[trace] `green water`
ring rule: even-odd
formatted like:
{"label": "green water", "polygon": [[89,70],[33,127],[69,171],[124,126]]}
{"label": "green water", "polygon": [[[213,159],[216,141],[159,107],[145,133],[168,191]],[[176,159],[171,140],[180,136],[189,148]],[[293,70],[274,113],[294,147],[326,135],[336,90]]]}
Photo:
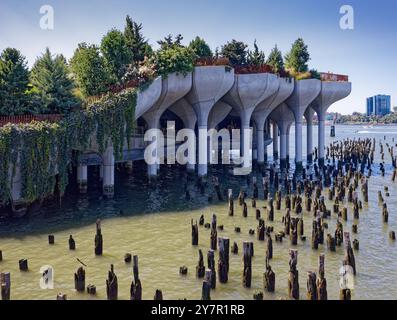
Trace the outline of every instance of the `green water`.
{"label": "green water", "polygon": [[[55,299],[57,292],[67,293],[68,299],[106,299],[105,282],[110,265],[114,263],[119,285],[119,299],[128,299],[132,277],[132,265],[124,263],[123,256],[128,252],[139,256],[139,267],[144,299],[152,299],[156,289],[162,289],[164,299],[201,299],[202,279],[195,278],[195,269],[198,259],[198,249],[202,249],[205,257],[210,245],[210,231],[199,226],[199,247],[191,247],[191,219],[198,220],[202,213],[208,223],[214,212],[218,218],[218,225],[224,225],[224,231],[218,231],[218,236],[225,236],[238,243],[240,250],[239,255],[230,254],[229,283],[223,284],[217,283],[216,289],[210,292],[212,299],[252,299],[254,292],[263,291],[263,275],[265,263],[265,243],[248,234],[249,229],[256,229],[255,211],[248,200],[248,218],[242,218],[242,209],[235,202],[235,217],[229,217],[226,202],[208,204],[208,194],[215,194],[210,186],[202,196],[192,180],[189,184],[192,200],[186,201],[183,189],[184,175],[180,169],[164,167],[156,186],[149,186],[145,179],[145,165],[136,165],[134,174],[129,176],[122,172],[116,174],[115,198],[111,200],[101,200],[100,186],[94,174],[89,175],[89,193],[83,197],[71,190],[65,198],[61,208],[54,204],[48,204],[38,212],[22,219],[0,219],[0,247],[4,259],[0,264],[0,272],[11,272],[11,299]],[[391,169],[384,178],[377,173],[379,165],[375,165],[369,185],[369,203],[360,213],[360,221],[353,221],[351,204],[345,204],[349,209],[349,220],[343,223],[345,231],[351,231],[352,223],[357,223],[359,232],[350,236],[360,241],[360,251],[355,251],[357,271],[352,299],[396,299],[397,292],[397,261],[396,244],[388,239],[389,230],[397,230],[396,201],[397,185],[391,183]],[[325,253],[325,267],[329,299],[339,299],[339,272],[344,254],[342,247],[338,247],[336,252],[328,252],[326,246],[320,246],[317,252],[310,248],[312,214],[303,211],[307,241],[298,243],[298,264],[301,299],[306,299],[306,271],[317,271],[318,254]],[[264,299],[286,298],[290,241],[285,238],[282,244],[273,241],[274,255],[271,265],[276,275],[276,290],[274,294],[265,293]],[[353,126],[338,126],[336,139],[374,137],[379,141],[386,135],[388,143],[393,144],[392,139],[397,137],[397,127],[377,127],[369,129]],[[244,289],[242,283],[242,242],[247,240],[254,241],[255,253],[252,267],[253,273],[251,289]],[[74,273],[80,265],[76,257],[86,264],[86,285],[93,284],[97,286],[97,296],[93,297],[85,293],[77,293],[74,289]],[[246,179],[231,176],[231,170],[217,170],[212,172],[219,177],[222,189],[233,188],[235,197],[240,188],[248,188]],[[55,288],[44,290],[39,287],[40,271],[42,265],[51,265],[55,272]],[[383,190],[385,185],[389,186],[391,197],[385,198],[389,208],[389,225],[383,224],[376,191]],[[104,255],[99,257],[94,256],[95,220],[101,217],[104,242]],[[283,200],[281,211],[275,211],[275,221],[265,223],[274,226],[275,231],[284,229],[281,220],[285,212]],[[30,272],[19,272],[18,259],[28,258]],[[72,233],[77,246],[77,251],[68,251],[68,239]],[[333,213],[327,232],[334,233],[336,217]],[[179,276],[179,268],[185,264],[189,270],[187,276]],[[55,234],[55,246],[48,245],[48,234]],[[385,159],[386,167],[390,168],[391,159],[388,154]],[[235,225],[242,228],[241,235],[234,232]],[[260,199],[257,203],[258,209],[266,204]],[[376,163],[380,162],[377,143]],[[291,148],[290,152],[292,160],[294,152]],[[263,197],[261,187],[258,194]],[[218,262],[218,251],[214,257]],[[248,189],[249,196],[253,189]]]}

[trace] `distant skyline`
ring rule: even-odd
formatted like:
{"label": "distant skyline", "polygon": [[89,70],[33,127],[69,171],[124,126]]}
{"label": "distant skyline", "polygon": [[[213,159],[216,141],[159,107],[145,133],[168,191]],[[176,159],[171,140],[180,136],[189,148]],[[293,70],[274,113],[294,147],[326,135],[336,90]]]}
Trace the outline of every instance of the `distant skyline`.
{"label": "distant skyline", "polygon": [[[24,1],[0,0],[0,51],[10,46],[18,49],[27,57],[30,67],[47,46],[54,53],[62,53],[69,59],[80,42],[85,42],[99,44],[103,35],[112,28],[123,29],[126,15],[143,24],[143,32],[153,46],[157,47],[156,41],[170,33],[174,35],[181,33],[184,37],[185,44],[198,35],[206,40],[213,50],[233,39],[244,41],[252,47],[255,39],[267,56],[276,43],[285,55],[293,41],[301,36],[308,45],[311,56],[310,67],[323,72],[329,71],[348,75],[354,89],[349,97],[333,105],[329,111],[350,114],[355,111],[366,113],[366,98],[379,94],[392,95],[392,107],[397,105],[397,83],[396,79],[397,63],[395,56],[397,52],[397,0],[352,0],[348,1],[288,0],[269,1],[265,0],[202,0],[198,1],[174,0],[147,0],[143,1],[127,0],[88,0],[84,1],[36,0]],[[355,13],[355,30],[341,30],[339,26],[340,15],[339,8],[345,4],[353,6]],[[41,16],[39,11],[40,7],[48,4],[54,7],[54,30],[41,30],[39,23]]]}

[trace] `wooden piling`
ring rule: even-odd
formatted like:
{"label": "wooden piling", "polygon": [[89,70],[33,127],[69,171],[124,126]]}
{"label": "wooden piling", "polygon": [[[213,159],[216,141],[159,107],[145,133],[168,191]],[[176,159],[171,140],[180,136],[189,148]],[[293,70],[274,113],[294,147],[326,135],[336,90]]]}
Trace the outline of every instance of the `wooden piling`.
{"label": "wooden piling", "polygon": [[19,267],[20,271],[28,271],[28,260],[26,259],[22,259],[20,260],[19,261]]}
{"label": "wooden piling", "polygon": [[236,255],[238,254],[238,249],[239,251],[238,246],[236,242],[233,243],[232,252],[235,256]]}
{"label": "wooden piling", "polygon": [[77,271],[74,275],[75,287],[76,291],[80,292],[84,292],[85,290],[85,270],[82,268],[84,267],[79,267]]}
{"label": "wooden piling", "polygon": [[211,289],[215,289],[216,287],[216,279],[215,260],[215,254],[214,250],[209,250],[207,253],[207,259],[208,269],[212,270],[211,271],[211,276],[210,281]]}
{"label": "wooden piling", "polygon": [[54,245],[55,243],[55,236],[53,235],[48,235],[48,241],[50,245]]}
{"label": "wooden piling", "polygon": [[249,288],[251,287],[252,269],[252,254],[251,247],[253,247],[253,243],[247,242],[243,242],[243,262],[244,266],[243,273],[243,283],[244,287]]}
{"label": "wooden piling", "polygon": [[344,265],[347,265],[352,267],[354,275],[356,275],[356,267],[354,254],[353,250],[351,246],[350,239],[350,234],[347,232],[344,233],[345,245],[345,256],[343,262]]}
{"label": "wooden piling", "polygon": [[96,222],[96,227],[95,246],[95,255],[102,255],[103,251],[103,237],[101,231],[101,221],[98,219]]}
{"label": "wooden piling", "polygon": [[230,242],[228,238],[220,238],[218,239],[219,251],[219,259],[218,264],[219,282],[221,283],[227,283],[228,279],[229,263],[229,248]]}
{"label": "wooden piling", "polygon": [[130,300],[142,300],[142,287],[139,275],[138,258],[139,257],[135,255],[133,258],[133,280],[130,287]]}
{"label": "wooden piling", "polygon": [[211,229],[210,240],[210,248],[213,250],[217,250],[217,218],[215,214],[212,217]]}
{"label": "wooden piling", "polygon": [[318,268],[319,268],[318,272],[317,287],[317,296],[318,300],[326,300],[328,299],[327,290],[327,282],[325,276],[325,256],[326,255],[322,254],[319,257],[319,264]]}
{"label": "wooden piling", "polygon": [[206,272],[205,270],[205,276],[202,287],[202,300],[207,301],[211,300],[210,292],[211,290],[211,270],[207,270]]}
{"label": "wooden piling", "polygon": [[0,278],[1,296],[2,300],[10,300],[11,284],[11,277],[9,272],[5,273],[0,273]]}
{"label": "wooden piling", "polygon": [[191,221],[192,237],[192,244],[193,246],[197,246],[198,245],[199,237],[199,232],[197,222],[197,220],[195,224],[193,224],[193,218]]}
{"label": "wooden piling", "polygon": [[205,275],[205,268],[204,263],[203,254],[201,249],[199,249],[199,258],[198,265],[196,267],[196,274],[197,278],[203,278]]}
{"label": "wooden piling", "polygon": [[266,270],[264,274],[264,289],[268,292],[274,292],[275,290],[275,274],[272,269],[269,263],[269,261],[270,260],[266,259]]}
{"label": "wooden piling", "polygon": [[228,191],[228,195],[229,211],[229,216],[233,216],[234,214],[234,202],[232,194],[232,189],[229,189]]}
{"label": "wooden piling", "polygon": [[68,241],[69,245],[69,250],[74,250],[76,249],[76,245],[75,241],[72,236],[71,234]]}
{"label": "wooden piling", "polygon": [[107,299],[110,300],[117,300],[118,298],[118,282],[116,274],[114,272],[114,268],[113,264],[111,264],[111,268],[109,272],[108,273],[108,278],[106,281],[106,287]]}
{"label": "wooden piling", "polygon": [[96,295],[96,286],[91,284],[90,283],[87,287],[87,293],[90,295]]}
{"label": "wooden piling", "polygon": [[161,290],[157,289],[156,290],[154,297],[154,300],[157,301],[162,301],[163,299],[163,294]]}
{"label": "wooden piling", "polygon": [[308,276],[307,283],[307,300],[318,300],[317,291],[317,283],[316,275],[314,272],[308,271],[307,276]]}
{"label": "wooden piling", "polygon": [[299,274],[297,268],[298,251],[290,249],[290,256],[289,265],[290,267],[288,281],[288,297],[291,299],[299,300],[299,283],[298,278]]}

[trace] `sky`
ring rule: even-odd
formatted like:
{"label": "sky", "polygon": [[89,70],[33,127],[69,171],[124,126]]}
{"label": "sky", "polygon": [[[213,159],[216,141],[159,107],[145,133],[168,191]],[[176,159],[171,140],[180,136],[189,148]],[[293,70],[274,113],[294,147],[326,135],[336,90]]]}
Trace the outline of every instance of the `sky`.
{"label": "sky", "polygon": [[[175,35],[181,33],[186,44],[197,35],[204,38],[213,50],[234,39],[246,42],[252,47],[255,39],[267,56],[276,43],[284,54],[290,49],[291,45],[297,38],[302,37],[308,46],[311,56],[310,67],[322,71],[349,75],[349,79],[352,83],[352,92],[349,97],[332,105],[329,111],[350,114],[355,111],[365,112],[367,97],[377,94],[388,94],[392,96],[392,106],[397,106],[397,0],[389,0],[220,0],[86,0],[82,1],[70,0],[0,0],[0,51],[7,47],[15,47],[23,53],[31,66],[37,58],[48,46],[53,53],[61,53],[70,59],[78,43],[83,42],[99,44],[103,35],[113,27],[123,30],[126,15],[143,24],[143,33],[156,48],[156,41],[171,33]],[[342,5],[351,5],[354,10],[354,30],[341,30],[339,23],[341,18],[340,9]],[[40,28],[40,8],[44,5],[51,5],[54,10],[54,30],[44,30]]]}

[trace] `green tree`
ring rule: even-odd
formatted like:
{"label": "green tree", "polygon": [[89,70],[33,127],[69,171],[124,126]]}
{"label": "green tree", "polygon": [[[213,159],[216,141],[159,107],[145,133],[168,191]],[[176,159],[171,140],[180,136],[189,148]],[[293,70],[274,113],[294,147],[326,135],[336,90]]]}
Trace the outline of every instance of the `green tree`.
{"label": "green tree", "polygon": [[195,53],[197,57],[201,58],[206,57],[211,57],[214,55],[213,54],[209,46],[205,41],[205,40],[197,36],[194,40],[191,41],[188,47],[189,48]]}
{"label": "green tree", "polygon": [[16,49],[12,48],[6,48],[0,56],[0,115],[17,115],[25,113],[27,111],[28,99],[27,92],[29,88],[29,73],[25,57]]}
{"label": "green tree", "polygon": [[109,81],[109,76],[106,71],[104,58],[100,55],[99,48],[94,45],[88,45],[85,43],[80,43],[74,54],[74,55],[70,61],[71,69],[82,94],[86,97],[100,94],[106,91]]}
{"label": "green tree", "polygon": [[154,64],[156,70],[158,75],[166,76],[171,73],[180,73],[185,75],[193,70],[194,64],[193,66],[195,56],[194,52],[190,49],[185,47],[174,46],[163,49],[158,50],[151,59],[150,64]]}
{"label": "green tree", "polygon": [[40,113],[65,113],[69,112],[72,106],[77,102],[72,93],[73,87],[73,83],[69,75],[68,68],[65,58],[61,55],[52,56],[50,51],[47,47],[45,53],[37,59],[31,71],[30,79],[35,92],[37,92],[41,101],[41,108]]}
{"label": "green tree", "polygon": [[115,83],[119,82],[125,73],[127,65],[131,63],[132,59],[132,54],[127,44],[126,39],[123,33],[115,29],[111,29],[102,39],[100,48],[105,61],[106,67],[111,77],[112,82]]}
{"label": "green tree", "polygon": [[142,33],[142,24],[139,24],[131,19],[131,17],[127,15],[126,20],[126,25],[124,31],[124,35],[127,47],[128,47],[131,53],[133,62],[136,64],[140,62],[144,61],[145,57],[150,57],[153,53],[153,49],[148,43],[148,42],[145,38]]}
{"label": "green tree", "polygon": [[286,68],[295,72],[301,73],[309,71],[308,70],[308,62],[310,59],[310,54],[309,54],[307,45],[304,42],[302,38],[298,38],[293,44],[291,49],[289,53],[285,56]]}
{"label": "green tree", "polygon": [[232,66],[237,65],[243,65],[247,64],[247,49],[248,45],[247,45],[243,42],[237,41],[234,39],[230,42],[229,42],[222,46],[221,51],[221,55],[229,59],[230,63]]}
{"label": "green tree", "polygon": [[163,38],[165,39],[161,40],[157,41],[157,42],[163,50],[166,49],[173,47],[183,47],[182,43],[183,37],[181,34],[179,34],[173,38],[174,37],[170,34],[167,36]]}
{"label": "green tree", "polygon": [[284,70],[284,64],[283,57],[281,52],[278,48],[276,44],[275,46],[271,51],[267,60],[266,63],[272,67],[274,72],[279,73]]}
{"label": "green tree", "polygon": [[254,49],[253,51],[249,51],[248,54],[247,63],[251,65],[260,66],[265,64],[265,55],[263,51],[259,50],[256,40],[254,42]]}

